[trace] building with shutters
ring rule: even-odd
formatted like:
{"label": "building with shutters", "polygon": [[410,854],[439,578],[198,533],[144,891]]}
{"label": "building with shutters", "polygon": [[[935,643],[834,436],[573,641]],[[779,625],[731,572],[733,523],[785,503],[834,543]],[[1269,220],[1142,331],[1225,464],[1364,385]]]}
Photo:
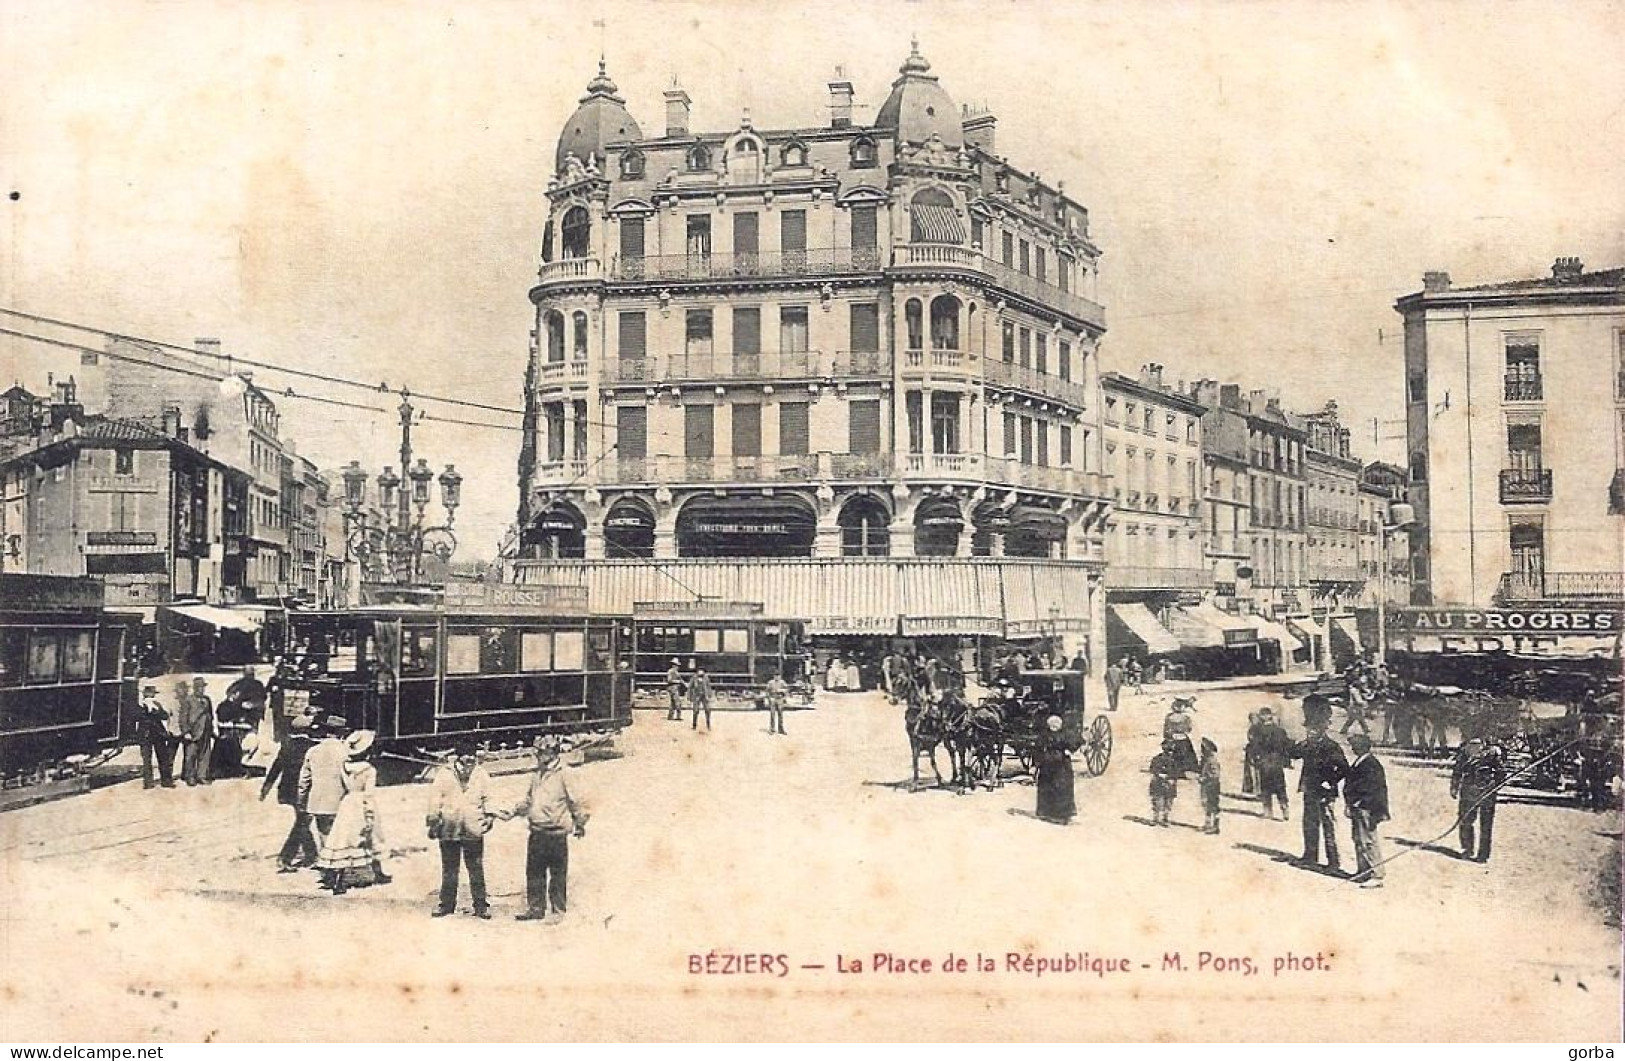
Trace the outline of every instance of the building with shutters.
{"label": "building with shutters", "polygon": [[1587,272],[1578,258],[1558,258],[1547,277],[1455,288],[1444,272],[1426,273],[1421,291],[1404,296],[1395,305],[1404,322],[1410,484],[1407,495],[1419,522],[1410,539],[1413,589],[1418,604],[1552,606],[1621,601],[1625,532],[1625,268]]}
{"label": "building with shutters", "polygon": [[854,85],[839,74],[830,84],[828,124],[764,130],[747,116],[716,132],[691,129],[692,98],[680,87],[665,92],[665,129],[647,134],[601,66],[559,137],[535,287],[536,323],[526,382],[527,431],[520,456],[520,578],[589,581],[597,608],[698,595],[760,601],[771,611],[808,618],[815,634],[1054,638],[1076,645],[1100,625],[1104,533],[1110,502],[1101,456],[1096,346],[1104,330],[1087,211],[1061,189],[994,154],[994,116],[960,111],[916,48],[869,123],[854,118]]}

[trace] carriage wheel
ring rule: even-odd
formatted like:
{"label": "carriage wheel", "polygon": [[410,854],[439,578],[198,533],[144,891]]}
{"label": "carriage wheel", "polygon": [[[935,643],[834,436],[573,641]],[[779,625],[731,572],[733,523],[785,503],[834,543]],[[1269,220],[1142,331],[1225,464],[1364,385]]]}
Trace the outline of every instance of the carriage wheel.
{"label": "carriage wheel", "polygon": [[1102,715],[1097,715],[1087,731],[1083,749],[1085,764],[1090,776],[1098,776],[1104,773],[1109,763],[1112,749],[1112,733],[1109,720]]}

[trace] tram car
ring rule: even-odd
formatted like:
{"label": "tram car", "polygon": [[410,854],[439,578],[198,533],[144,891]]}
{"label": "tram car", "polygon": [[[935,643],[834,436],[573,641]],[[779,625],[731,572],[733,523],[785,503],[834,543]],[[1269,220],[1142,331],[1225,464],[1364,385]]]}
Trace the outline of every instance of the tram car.
{"label": "tram car", "polygon": [[386,758],[424,763],[436,753],[469,744],[492,750],[520,747],[537,736],[613,732],[631,723],[632,674],[620,619],[541,608],[459,607],[408,604],[290,613],[289,635],[295,658],[288,674],[282,678],[284,715],[307,712],[342,719],[349,728],[373,730]]}
{"label": "tram car", "polygon": [[9,787],[72,773],[102,754],[110,754],[133,739],[139,690],[134,666],[129,661],[135,650],[136,620],[104,612],[102,583],[95,579],[16,574],[0,575],[0,782]]}
{"label": "tram car", "polygon": [[633,667],[640,696],[665,698],[666,675],[674,660],[686,678],[703,667],[717,696],[746,700],[759,700],[769,680],[781,676],[789,683],[793,701],[810,705],[813,693],[809,669],[811,658],[803,622],[767,617],[761,604],[704,600],[700,601],[634,605],[631,632],[634,644]]}

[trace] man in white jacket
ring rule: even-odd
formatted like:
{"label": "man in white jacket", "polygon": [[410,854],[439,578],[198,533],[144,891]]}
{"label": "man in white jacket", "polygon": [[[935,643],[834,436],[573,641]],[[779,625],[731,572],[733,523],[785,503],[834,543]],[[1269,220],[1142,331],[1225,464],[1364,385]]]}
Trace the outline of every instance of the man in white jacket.
{"label": "man in white jacket", "polygon": [[434,779],[427,818],[428,836],[439,843],[442,873],[438,905],[431,916],[442,917],[455,911],[459,882],[459,863],[466,866],[474,905],[473,912],[479,918],[490,919],[490,912],[483,869],[483,842],[497,812],[490,804],[490,778],[472,752],[464,751],[457,754],[449,765],[440,769]]}
{"label": "man in white jacket", "polygon": [[538,763],[525,795],[514,808],[513,815],[526,817],[530,828],[526,860],[527,912],[516,916],[518,920],[544,920],[550,903],[556,915],[565,913],[567,899],[568,843],[570,831],[578,838],[583,837],[588,815],[585,808],[572,792],[561,767],[557,748],[545,738],[538,738],[535,745]]}

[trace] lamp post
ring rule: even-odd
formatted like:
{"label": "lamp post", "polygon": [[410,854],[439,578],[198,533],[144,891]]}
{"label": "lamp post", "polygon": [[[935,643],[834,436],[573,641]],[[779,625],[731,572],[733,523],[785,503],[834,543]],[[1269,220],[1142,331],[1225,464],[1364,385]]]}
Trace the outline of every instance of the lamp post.
{"label": "lamp post", "polygon": [[1391,505],[1389,515],[1393,522],[1382,524],[1379,529],[1380,545],[1380,556],[1378,598],[1378,612],[1377,663],[1379,667],[1386,666],[1387,638],[1386,633],[1386,620],[1389,568],[1389,542],[1392,535],[1405,531],[1415,524],[1414,509],[1409,504],[1398,503]]}
{"label": "lamp post", "polygon": [[[447,562],[458,547],[453,530],[455,512],[460,503],[461,476],[451,464],[437,477],[425,459],[412,460],[411,426],[413,413],[408,391],[403,389],[399,408],[401,428],[401,476],[389,465],[377,476],[378,510],[376,517],[365,510],[366,474],[355,460],[341,473],[345,486],[346,521],[351,525],[348,542],[364,573],[373,572],[385,562],[395,582],[409,585],[421,576],[423,554],[430,553]],[[426,527],[432,484],[438,479],[441,504],[446,514],[444,523]]]}

